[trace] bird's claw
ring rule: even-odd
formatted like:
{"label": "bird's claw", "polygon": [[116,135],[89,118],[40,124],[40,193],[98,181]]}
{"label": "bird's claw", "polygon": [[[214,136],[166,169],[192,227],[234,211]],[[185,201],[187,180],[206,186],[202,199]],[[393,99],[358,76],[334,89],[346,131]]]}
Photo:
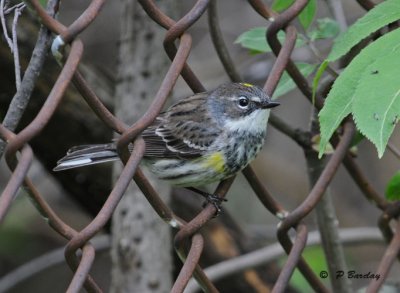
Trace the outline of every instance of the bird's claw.
{"label": "bird's claw", "polygon": [[222,202],[226,202],[227,200],[228,199],[222,198],[214,194],[207,194],[203,197],[207,198],[203,205],[203,208],[209,203],[213,205],[215,207],[216,211],[214,217],[217,217],[220,213],[222,209]]}

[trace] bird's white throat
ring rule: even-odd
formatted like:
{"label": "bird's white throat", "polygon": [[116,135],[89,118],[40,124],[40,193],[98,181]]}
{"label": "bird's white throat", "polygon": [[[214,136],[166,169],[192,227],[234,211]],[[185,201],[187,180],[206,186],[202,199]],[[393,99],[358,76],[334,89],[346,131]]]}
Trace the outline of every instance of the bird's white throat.
{"label": "bird's white throat", "polygon": [[236,131],[240,132],[245,131],[252,133],[261,133],[265,131],[267,126],[270,110],[264,109],[259,109],[254,111],[250,114],[246,116],[239,119],[227,119],[225,126],[226,128],[233,132]]}

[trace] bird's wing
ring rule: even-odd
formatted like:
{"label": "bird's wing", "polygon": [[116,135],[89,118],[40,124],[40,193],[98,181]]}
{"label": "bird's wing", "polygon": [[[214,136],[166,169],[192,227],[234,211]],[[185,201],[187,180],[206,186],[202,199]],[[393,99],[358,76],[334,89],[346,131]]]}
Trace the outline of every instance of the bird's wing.
{"label": "bird's wing", "polygon": [[170,158],[177,157],[181,158],[202,156],[208,149],[219,135],[220,129],[215,121],[210,117],[206,107],[206,93],[202,93],[182,100],[172,106],[158,117],[155,122],[141,134],[146,144],[145,157],[165,157]]}

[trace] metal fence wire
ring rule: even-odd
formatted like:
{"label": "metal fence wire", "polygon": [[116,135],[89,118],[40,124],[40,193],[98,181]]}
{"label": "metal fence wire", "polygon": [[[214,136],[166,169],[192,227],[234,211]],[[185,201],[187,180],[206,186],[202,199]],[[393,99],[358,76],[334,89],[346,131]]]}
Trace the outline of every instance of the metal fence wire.
{"label": "metal fence wire", "polygon": [[[108,111],[94,91],[79,72],[78,68],[84,49],[79,36],[99,14],[105,0],[93,0],[86,9],[68,28],[51,16],[57,12],[59,2],[53,0],[54,10],[49,15],[37,0],[29,0],[30,4],[40,18],[43,25],[57,36],[53,41],[52,52],[63,67],[49,95],[36,117],[18,133],[14,133],[1,124],[0,135],[7,143],[5,158],[12,174],[0,198],[0,222],[4,218],[18,190],[22,187],[35,202],[51,228],[68,240],[64,257],[74,274],[66,292],[78,292],[83,287],[90,292],[103,292],[89,273],[95,258],[95,250],[90,241],[104,226],[111,216],[132,178],[137,184],[156,212],[162,219],[179,230],[174,241],[176,249],[185,256],[184,264],[170,292],[182,292],[193,275],[206,292],[219,292],[197,264],[203,250],[203,239],[199,231],[216,213],[215,207],[210,203],[195,217],[187,223],[177,217],[161,199],[140,169],[139,164],[144,153],[144,142],[140,136],[141,132],[151,123],[160,112],[179,75],[183,77],[190,88],[195,92],[203,91],[204,87],[186,62],[191,51],[191,36],[187,31],[208,9],[211,35],[219,56],[230,78],[235,82],[240,79],[225,47],[218,27],[214,1],[198,0],[187,14],[175,21],[163,13],[152,0],[138,0],[151,19],[166,30],[164,42],[165,50],[171,60],[171,64],[151,105],[143,116],[131,126],[126,125]],[[71,82],[77,87],[81,95],[105,125],[121,135],[117,143],[119,152],[125,165],[105,203],[97,215],[83,230],[77,231],[59,218],[27,175],[33,156],[29,143],[46,125],[59,105],[66,89]],[[375,273],[381,275],[380,281],[372,280],[367,292],[375,292],[384,282],[394,261],[400,252],[400,226],[397,220],[400,209],[398,203],[389,203],[372,187],[348,151],[355,129],[353,122],[349,119],[344,123],[342,135],[331,140],[336,149],[307,197],[297,208],[290,212],[286,211],[270,194],[258,179],[254,170],[249,165],[243,172],[250,185],[267,210],[282,219],[277,232],[278,240],[289,256],[273,288],[273,292],[284,292],[296,266],[316,292],[329,292],[301,255],[306,245],[307,227],[302,221],[315,207],[342,163],[368,200],[372,201],[382,213],[379,225],[389,244]],[[307,4],[309,0],[296,0],[290,8],[280,14],[271,11],[269,7],[259,0],[248,0],[254,11],[264,17],[268,26],[266,38],[277,58],[264,86],[264,90],[271,97],[285,69],[307,99],[311,101],[312,93],[309,83],[290,59],[296,40],[296,29],[291,23]],[[270,123],[293,138],[305,149],[310,149],[310,141],[273,116]],[[234,178],[220,182],[215,192],[222,199],[228,191]],[[322,94],[317,93],[315,105],[319,110],[323,104]],[[283,29],[287,35],[282,45],[277,37],[277,33]],[[372,2],[358,0],[365,9],[372,7]],[[189,251],[184,251],[183,244],[186,240],[191,243]],[[127,150],[131,141],[135,145],[131,154]],[[295,239],[289,238],[289,230],[295,230]],[[390,225],[393,221],[398,225],[394,230]]]}

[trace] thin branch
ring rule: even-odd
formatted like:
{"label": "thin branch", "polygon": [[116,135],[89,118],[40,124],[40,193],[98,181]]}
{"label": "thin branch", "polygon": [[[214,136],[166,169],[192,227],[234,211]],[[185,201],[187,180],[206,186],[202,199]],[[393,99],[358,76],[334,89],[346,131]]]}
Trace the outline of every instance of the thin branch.
{"label": "thin branch", "polygon": [[17,31],[17,27],[18,19],[21,14],[22,11],[25,7],[25,5],[21,6],[19,6],[15,8],[14,13],[14,17],[13,21],[12,30],[13,54],[14,58],[15,74],[16,90],[19,91],[21,86],[21,71],[19,57],[18,40]]}
{"label": "thin branch", "polygon": [[8,8],[5,8],[4,13],[4,15],[6,15],[10,13],[16,9],[23,7],[21,6],[25,6],[27,5],[23,2],[16,4]]}
{"label": "thin branch", "polygon": [[6,5],[5,0],[1,0],[0,5],[0,18],[3,31],[4,36],[7,42],[7,43],[13,53],[13,42],[11,38],[9,37],[7,29],[4,10]]}
{"label": "thin branch", "polygon": [[[230,275],[238,273],[251,268],[254,268],[275,260],[285,255],[285,253],[282,247],[278,242],[273,244],[251,252],[229,260],[221,262],[205,269],[205,273],[211,281],[216,281]],[[372,228],[367,227],[363,228],[350,228],[340,229],[339,232],[340,239],[343,244],[352,245],[375,243],[384,243],[382,236],[378,228]],[[321,244],[320,236],[318,231],[313,231],[308,234],[307,247],[319,245]],[[197,292],[200,289],[195,281],[191,280],[186,288],[185,293]]]}
{"label": "thin branch", "polygon": [[[2,124],[9,130],[14,131],[16,128],[28,104],[38,76],[43,66],[50,44],[51,38],[51,34],[49,30],[43,26],[40,29],[35,47],[32,53],[32,56],[22,80],[20,88],[14,96],[11,102]],[[59,1],[57,0],[50,0],[48,4],[48,12],[52,15],[54,15],[56,7]],[[6,143],[0,139],[0,158],[2,157]]]}

